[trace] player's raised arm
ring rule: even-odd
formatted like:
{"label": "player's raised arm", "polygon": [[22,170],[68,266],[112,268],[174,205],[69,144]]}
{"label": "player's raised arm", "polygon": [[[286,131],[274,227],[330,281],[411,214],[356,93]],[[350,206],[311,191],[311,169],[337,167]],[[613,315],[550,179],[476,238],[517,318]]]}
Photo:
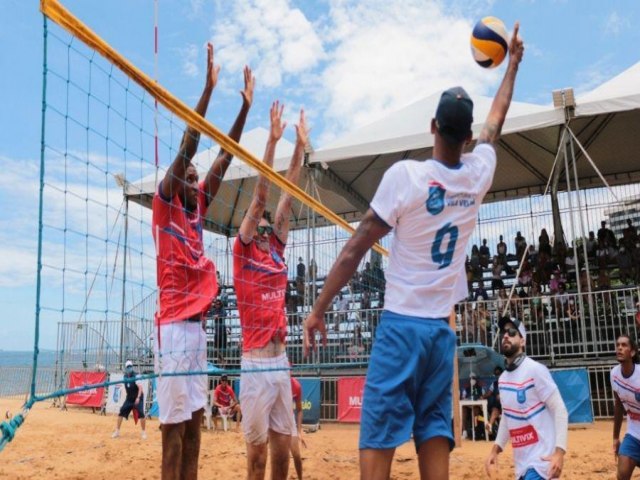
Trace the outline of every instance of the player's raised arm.
{"label": "player's raised arm", "polygon": [[[269,180],[261,174],[255,185],[253,198],[242,222],[239,231],[240,238],[245,243],[247,243],[253,238],[259,222],[265,210],[268,198]],[[282,121],[282,117],[284,106],[279,104],[279,101],[274,101],[270,110],[270,131],[263,160],[265,164],[271,167],[273,166],[276,144],[281,138],[287,123]]]}
{"label": "player's raised arm", "polygon": [[[255,79],[250,68],[246,65],[244,68],[244,88],[240,93],[242,97],[242,105],[234,123],[228,133],[228,137],[239,143],[246,121],[247,115],[252,105]],[[207,200],[207,204],[211,202],[217,193],[220,185],[229,165],[234,155],[221,148],[216,159],[209,170],[205,179],[204,188]]]}
{"label": "player's raised arm", "polygon": [[[161,192],[164,198],[171,198],[177,193],[180,182],[185,182],[186,170],[197,150],[200,137],[200,132],[188,126],[185,130],[178,152],[173,162],[167,171],[161,185]],[[207,47],[207,71],[205,85],[203,92],[194,110],[202,116],[205,116],[212,93],[217,83],[220,66],[214,64],[214,48],[212,44],[208,42]]]}
{"label": "player's raised arm", "polygon": [[523,42],[518,34],[520,24],[516,22],[509,46],[509,61],[508,66],[501,84],[495,96],[490,110],[482,130],[477,141],[479,143],[488,143],[495,144],[498,140],[512,99],[517,72],[524,53],[524,47]]}
{"label": "player's raised arm", "polygon": [[[300,110],[299,124],[295,125],[296,131],[296,142],[293,154],[286,175],[286,179],[292,183],[297,184],[300,174],[304,155],[305,147],[309,141],[309,131],[305,119],[304,110]],[[274,229],[275,233],[283,244],[287,244],[291,206],[291,195],[287,192],[283,190],[276,210]]]}

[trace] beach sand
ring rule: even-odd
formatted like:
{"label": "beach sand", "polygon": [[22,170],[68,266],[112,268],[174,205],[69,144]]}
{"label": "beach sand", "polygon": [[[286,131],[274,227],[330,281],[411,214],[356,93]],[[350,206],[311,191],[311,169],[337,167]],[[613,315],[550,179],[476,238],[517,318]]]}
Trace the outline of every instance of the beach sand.
{"label": "beach sand", "polygon": [[[123,422],[120,439],[111,439],[116,420],[116,416],[102,416],[87,409],[72,407],[63,412],[47,401],[35,405],[14,439],[0,454],[0,479],[134,479],[139,480],[160,478],[161,439],[158,420],[147,421],[148,440],[140,439],[140,427],[134,425],[133,420]],[[322,424],[320,431],[304,435],[309,448],[303,450],[305,479],[358,479],[358,425]],[[565,458],[564,479],[615,479],[615,463],[611,451],[612,421],[601,421],[584,428],[571,429],[569,435],[569,451]],[[246,462],[245,447],[241,433],[232,432],[218,432],[203,430],[199,479],[241,479],[246,477]],[[492,445],[483,441],[474,442],[465,440],[462,446],[452,452],[450,465],[451,479],[474,479],[485,478],[484,461]],[[418,468],[413,444],[408,443],[397,449],[392,469],[392,479],[418,479]],[[514,479],[510,447],[500,456],[499,470],[494,479]],[[3,417],[6,410],[18,412],[22,401],[15,399],[0,399],[0,411]],[[294,468],[291,462],[289,478],[295,478]]]}

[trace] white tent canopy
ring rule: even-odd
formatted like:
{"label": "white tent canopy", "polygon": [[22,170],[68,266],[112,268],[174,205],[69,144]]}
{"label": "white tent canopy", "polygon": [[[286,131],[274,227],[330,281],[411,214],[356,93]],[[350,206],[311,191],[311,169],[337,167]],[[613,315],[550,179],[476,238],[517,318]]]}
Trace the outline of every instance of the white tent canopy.
{"label": "white tent canopy", "polygon": [[[440,96],[438,92],[351,133],[312,153],[303,171],[300,186],[348,221],[357,221],[368,206],[383,174],[390,165],[402,159],[426,159],[432,157],[433,137],[428,130]],[[609,183],[613,185],[640,181],[640,62],[590,92],[577,98],[575,112],[570,116],[569,125]],[[565,111],[561,108],[513,102],[503,128],[501,138],[497,147],[498,165],[493,184],[486,198],[491,201],[543,193],[556,156],[565,122]],[[226,176],[217,198],[208,213],[208,228],[229,235],[234,235],[250,200],[256,173],[236,159]],[[581,189],[603,184],[580,150],[576,150],[578,176]],[[126,192],[133,200],[149,205],[155,186],[152,178],[128,185]],[[257,129],[243,135],[241,143],[260,158],[266,142],[267,130]],[[474,97],[474,139],[479,134],[492,102],[491,97]],[[283,140],[279,146],[275,169],[280,172],[286,171],[293,146]],[[307,227],[308,210],[294,201],[292,228]],[[205,172],[218,151],[209,150],[196,156],[199,172]],[[269,208],[274,209],[278,195],[272,193]],[[316,225],[322,225],[324,219],[317,219]]]}

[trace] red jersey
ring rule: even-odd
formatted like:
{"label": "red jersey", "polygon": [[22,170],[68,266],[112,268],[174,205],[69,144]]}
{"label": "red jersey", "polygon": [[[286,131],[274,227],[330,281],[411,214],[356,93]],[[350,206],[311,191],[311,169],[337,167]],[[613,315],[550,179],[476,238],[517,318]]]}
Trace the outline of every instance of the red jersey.
{"label": "red jersey", "polygon": [[252,239],[246,246],[240,239],[240,235],[236,238],[233,249],[234,259],[234,282],[237,298],[237,303],[242,330],[243,352],[266,346],[274,337],[278,337],[284,344],[286,335],[285,295],[287,280],[287,268],[283,259],[285,245],[277,238],[275,234],[271,234],[269,239],[270,247],[270,252],[261,251]]}
{"label": "red jersey", "polygon": [[230,407],[232,400],[235,401],[235,394],[232,387],[229,384],[225,385],[219,384],[214,391],[215,398],[218,404],[224,407]]}
{"label": "red jersey", "polygon": [[177,195],[170,199],[166,199],[161,195],[159,186],[152,203],[152,232],[156,247],[158,296],[158,306],[155,318],[156,326],[184,320],[202,314],[209,308],[218,288],[215,272],[215,267],[211,259],[207,258],[204,253],[202,226],[204,213],[208,206],[201,182],[198,194],[198,206],[195,212],[189,212],[183,208],[181,201]]}
{"label": "red jersey", "polygon": [[295,405],[298,399],[302,400],[302,389],[301,385],[298,380],[294,379],[296,378],[291,377],[291,381],[292,397],[294,404],[294,408],[295,410]]}

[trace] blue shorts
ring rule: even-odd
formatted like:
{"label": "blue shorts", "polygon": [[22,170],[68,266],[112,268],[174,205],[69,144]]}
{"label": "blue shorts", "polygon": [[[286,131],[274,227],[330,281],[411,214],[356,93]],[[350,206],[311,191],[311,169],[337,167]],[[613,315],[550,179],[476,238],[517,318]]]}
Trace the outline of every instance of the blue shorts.
{"label": "blue shorts", "polygon": [[518,480],[546,480],[533,468],[531,468],[526,471],[524,475],[520,476]]}
{"label": "blue shorts", "polygon": [[435,437],[446,437],[453,449],[454,443],[452,432],[452,380],[456,338],[446,319],[436,319],[412,317],[384,311],[377,329],[364,389],[359,445],[359,449],[381,449],[394,448],[408,441],[413,433],[416,449],[424,442]]}
{"label": "blue shorts", "polygon": [[632,459],[637,463],[640,464],[640,440],[629,434],[626,434],[619,448],[618,455],[628,457]]}

